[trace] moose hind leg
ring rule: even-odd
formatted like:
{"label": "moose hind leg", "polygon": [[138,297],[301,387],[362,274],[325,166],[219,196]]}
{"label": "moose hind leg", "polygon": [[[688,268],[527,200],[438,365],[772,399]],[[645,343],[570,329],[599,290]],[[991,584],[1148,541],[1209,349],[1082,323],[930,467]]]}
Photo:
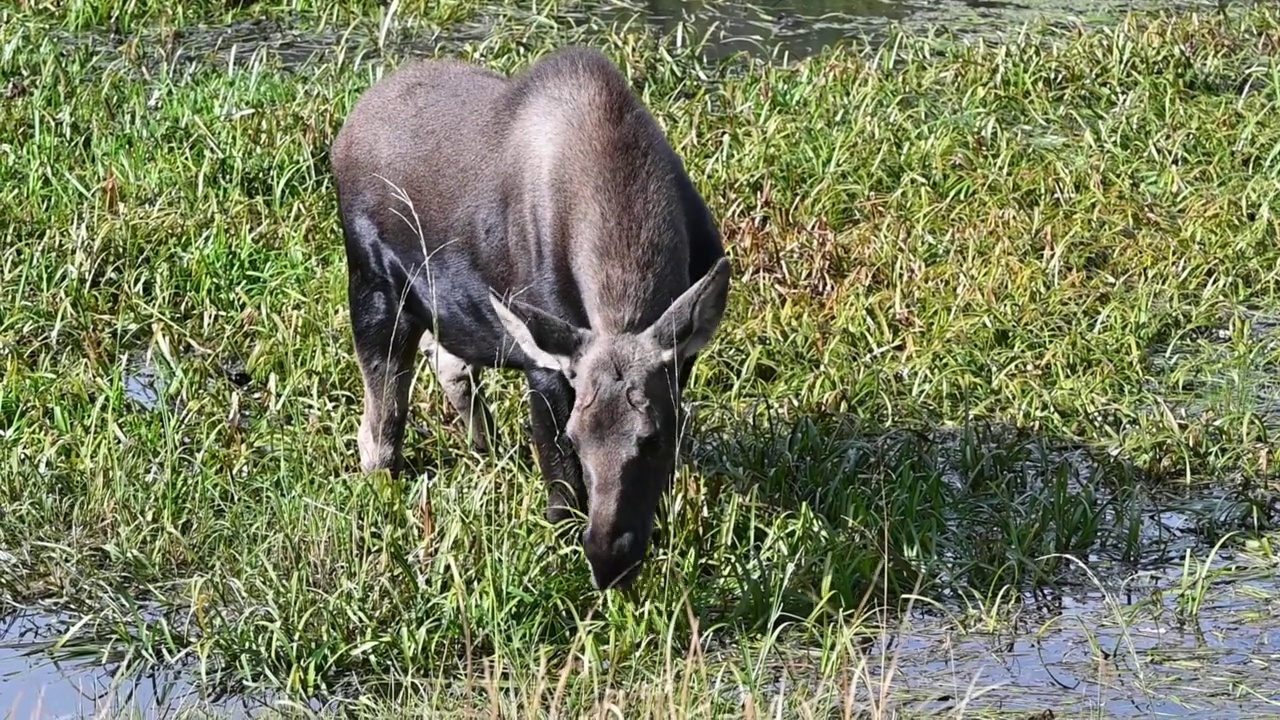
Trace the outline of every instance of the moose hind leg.
{"label": "moose hind leg", "polygon": [[460,358],[448,352],[430,332],[424,332],[419,346],[428,358],[448,400],[460,417],[469,436],[472,448],[479,453],[487,453],[496,432],[494,421],[483,392],[479,385],[480,368],[470,365]]}
{"label": "moose hind leg", "polygon": [[547,517],[550,522],[557,523],[570,518],[572,509],[585,512],[587,505],[587,495],[581,465],[577,455],[563,434],[570,415],[574,399],[573,391],[567,380],[557,372],[535,368],[527,373],[530,392],[529,400],[533,440],[548,493]]}
{"label": "moose hind leg", "polygon": [[349,283],[349,299],[356,353],[362,376],[364,389],[364,408],[358,436],[358,446],[362,470],[368,472],[387,468],[396,476],[403,470],[402,448],[411,390],[415,372],[414,364],[418,336],[421,332],[396,303],[394,293],[380,289],[371,290],[358,286],[352,279]]}

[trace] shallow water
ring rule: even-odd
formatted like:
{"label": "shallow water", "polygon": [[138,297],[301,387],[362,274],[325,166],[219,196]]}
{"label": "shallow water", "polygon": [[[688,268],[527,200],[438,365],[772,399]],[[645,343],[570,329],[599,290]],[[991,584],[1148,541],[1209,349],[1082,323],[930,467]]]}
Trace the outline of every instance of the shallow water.
{"label": "shallow water", "polygon": [[1256,567],[1250,560],[1222,552],[1210,564],[1213,572],[1232,572],[1230,579],[1215,579],[1211,572],[1197,614],[1179,614],[1179,609],[1197,590],[1184,584],[1182,565],[1169,565],[1028,602],[1017,611],[992,618],[989,629],[963,632],[952,621],[933,612],[914,612],[868,647],[842,687],[835,689],[811,676],[821,653],[803,648],[783,648],[781,662],[774,662],[770,692],[782,696],[803,685],[813,696],[850,698],[858,710],[877,708],[916,717],[1008,716],[1020,718],[1055,717],[1184,717],[1255,718],[1280,716],[1280,696],[1276,679],[1280,666],[1280,585],[1274,568]]}
{"label": "shallow water", "polygon": [[133,353],[126,357],[123,377],[125,397],[143,409],[153,410],[157,407],[164,389],[164,380],[151,360],[143,353]]}
{"label": "shallow water", "polygon": [[[706,56],[717,57],[736,52],[772,58],[779,62],[803,58],[835,43],[876,44],[893,23],[914,31],[944,30],[959,36],[993,36],[1018,32],[1026,22],[1097,24],[1114,22],[1126,12],[1178,9],[1213,10],[1220,6],[1215,0],[990,0],[672,0],[586,0],[578,7],[555,17],[556,22],[581,24],[589,21],[648,26],[661,32],[672,32],[684,20],[699,39],[707,37]],[[519,20],[521,13],[533,16],[533,11],[501,9],[449,27],[442,31],[421,27],[412,16],[396,15],[383,39],[367,26],[317,31],[275,20],[261,19],[188,27],[146,43],[168,63],[212,62],[225,66],[243,65],[259,52],[293,70],[313,62],[377,58],[388,52],[408,56],[430,56],[463,42],[483,40],[490,32],[498,13]],[[83,33],[63,39],[67,44],[122,49],[122,40],[104,33]]]}
{"label": "shallow water", "polygon": [[[16,720],[30,718],[113,717],[131,708],[146,717],[169,717],[200,697],[189,677],[161,674],[143,679],[136,677],[114,678],[112,672],[93,658],[56,660],[61,653],[50,648],[73,623],[69,616],[23,609],[0,621],[0,717]],[[235,717],[246,715],[237,711],[237,702],[218,709],[220,715]]]}
{"label": "shallow water", "polygon": [[689,19],[700,35],[710,30],[714,54],[736,51],[770,54],[773,46],[793,57],[807,56],[833,43],[875,38],[893,22],[910,29],[944,28],[959,34],[978,35],[1013,32],[1028,21],[1073,22],[1103,22],[1113,20],[1127,10],[1145,11],[1174,8],[1216,9],[1218,3],[1201,0],[1180,0],[1173,2],[1154,0],[763,0],[752,2],[713,0],[620,0],[612,11],[618,17],[635,17],[661,30],[670,30],[682,19]]}
{"label": "shallow water", "polygon": [[[1176,615],[1180,568],[1137,577],[1127,593],[1116,588],[1058,599],[1058,608],[1039,617],[1028,617],[1016,631],[962,636],[945,628],[918,627],[896,639],[885,651],[886,664],[896,662],[890,685],[906,705],[932,712],[952,712],[969,696],[968,707],[1030,713],[1051,710],[1061,715],[1118,717],[1165,716],[1263,717],[1280,713],[1280,697],[1275,694],[1275,677],[1280,665],[1276,644],[1280,639],[1280,596],[1274,575],[1212,588],[1197,618],[1181,624]],[[1214,564],[1222,567],[1234,560],[1228,556]]]}

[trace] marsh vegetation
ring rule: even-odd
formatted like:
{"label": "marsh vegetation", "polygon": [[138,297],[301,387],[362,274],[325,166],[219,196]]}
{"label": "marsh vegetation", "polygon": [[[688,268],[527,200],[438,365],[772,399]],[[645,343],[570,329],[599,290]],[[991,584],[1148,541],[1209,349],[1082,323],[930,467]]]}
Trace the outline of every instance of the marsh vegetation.
{"label": "marsh vegetation", "polygon": [[[708,52],[684,24],[662,33],[578,11],[578,3],[364,2],[159,3],[148,0],[25,1],[0,9],[0,198],[0,598],[14,619],[37,617],[42,642],[5,636],[60,658],[103,664],[122,677],[168,667],[204,691],[283,700],[278,712],[597,714],[614,705],[627,717],[806,716],[1054,711],[1057,717],[1211,711],[1219,717],[1274,711],[1278,591],[1276,438],[1280,416],[1280,11],[1266,5],[1127,16],[1107,26],[1035,25],[992,42],[890,30],[877,43],[830,46],[796,62]],[[521,377],[491,374],[485,381],[503,442],[491,458],[471,453],[438,386],[421,373],[406,447],[417,472],[407,480],[359,473],[355,441],[361,394],[346,312],[342,246],[327,159],[328,144],[357,96],[388,68],[421,53],[450,53],[510,72],[566,42],[592,42],[618,63],[667,132],[720,222],[736,273],[725,320],[688,385],[696,432],[656,547],[632,598],[592,591],[577,536],[543,520],[545,494],[529,451]],[[297,42],[227,43],[246,27],[269,28]]]}

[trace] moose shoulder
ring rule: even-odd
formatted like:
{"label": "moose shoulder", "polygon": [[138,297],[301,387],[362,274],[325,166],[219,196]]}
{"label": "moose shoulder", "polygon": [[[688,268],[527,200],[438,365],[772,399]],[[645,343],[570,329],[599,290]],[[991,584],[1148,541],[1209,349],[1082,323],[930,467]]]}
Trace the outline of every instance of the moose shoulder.
{"label": "moose shoulder", "polygon": [[476,381],[481,368],[519,369],[527,376],[533,439],[548,492],[548,517],[556,522],[585,507],[588,520],[583,539],[595,587],[627,587],[637,578],[647,551],[658,502],[674,474],[682,423],[681,397],[689,370],[722,321],[731,273],[715,221],[659,127],[613,64],[598,51],[574,46],[549,54],[510,78],[453,59],[411,62],[378,82],[359,99],[333,143],[332,159],[348,267],[348,296],[355,348],[364,384],[364,408],[358,438],[361,467],[399,472],[416,352],[421,347],[479,451],[490,446],[494,422]]}

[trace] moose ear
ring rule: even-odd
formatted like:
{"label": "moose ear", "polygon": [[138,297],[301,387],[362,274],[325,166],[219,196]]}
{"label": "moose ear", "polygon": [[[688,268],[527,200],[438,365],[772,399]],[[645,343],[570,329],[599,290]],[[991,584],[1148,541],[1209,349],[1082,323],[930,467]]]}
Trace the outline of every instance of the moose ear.
{"label": "moose ear", "polygon": [[730,265],[727,258],[722,257],[705,275],[679,296],[657,321],[652,324],[645,332],[646,337],[657,346],[665,363],[675,359],[681,361],[700,350],[710,341],[722,318],[725,310],[730,273]]}
{"label": "moose ear", "polygon": [[570,378],[573,363],[578,351],[590,339],[590,332],[579,328],[529,304],[516,300],[512,300],[508,308],[490,288],[489,299],[504,329],[520,349],[539,367],[558,371]]}

